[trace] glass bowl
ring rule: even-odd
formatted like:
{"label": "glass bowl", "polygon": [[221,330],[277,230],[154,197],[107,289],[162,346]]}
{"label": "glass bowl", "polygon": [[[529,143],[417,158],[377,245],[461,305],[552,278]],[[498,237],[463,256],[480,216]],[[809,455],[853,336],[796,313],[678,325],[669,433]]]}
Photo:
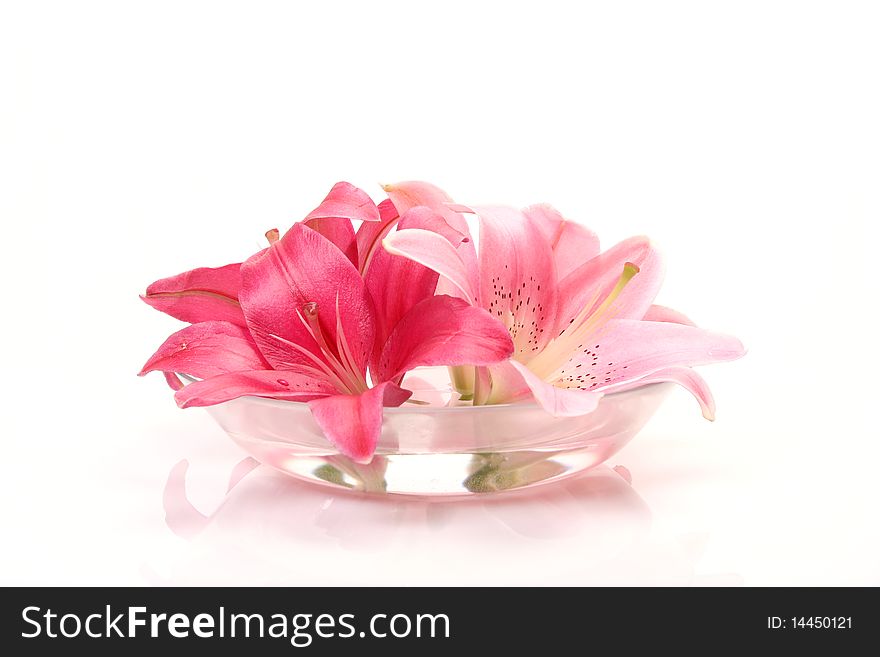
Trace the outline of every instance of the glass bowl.
{"label": "glass bowl", "polygon": [[564,479],[600,464],[624,447],[648,421],[673,385],[669,383],[655,383],[630,391],[604,396],[595,412],[577,417],[552,417],[533,402],[488,406],[447,406],[451,397],[434,390],[415,390],[414,399],[430,400],[385,410],[382,431],[374,458],[368,465],[358,464],[340,454],[325,438],[304,403],[244,396],[206,409],[235,442],[257,460],[297,478],[340,489],[372,493],[426,496],[466,496],[524,489]]}

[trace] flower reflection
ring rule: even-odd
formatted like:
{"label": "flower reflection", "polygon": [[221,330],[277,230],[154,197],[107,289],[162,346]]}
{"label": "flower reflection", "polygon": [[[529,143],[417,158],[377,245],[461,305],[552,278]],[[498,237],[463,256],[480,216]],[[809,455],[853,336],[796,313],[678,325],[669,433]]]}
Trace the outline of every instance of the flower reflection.
{"label": "flower reflection", "polygon": [[187,483],[188,461],[180,461],[169,474],[163,498],[167,526],[174,534],[164,555],[157,551],[141,569],[146,580],[155,584],[192,585],[472,585],[739,585],[743,578],[734,574],[697,574],[710,537],[707,533],[669,534],[653,526],[651,510],[630,483],[631,475],[623,466],[597,468],[558,483],[494,495],[477,495],[454,501],[350,492],[303,482],[245,458],[230,469],[226,493],[211,512],[202,511],[190,500],[203,498],[207,486],[202,473]]}

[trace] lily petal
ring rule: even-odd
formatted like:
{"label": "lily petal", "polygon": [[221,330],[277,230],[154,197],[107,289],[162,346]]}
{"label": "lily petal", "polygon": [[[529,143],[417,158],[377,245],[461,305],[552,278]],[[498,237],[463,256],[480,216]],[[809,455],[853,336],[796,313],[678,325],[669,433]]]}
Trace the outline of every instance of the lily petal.
{"label": "lily petal", "polygon": [[244,396],[256,396],[291,401],[305,402],[337,393],[336,389],[327,381],[302,371],[292,370],[257,370],[223,374],[188,384],[175,393],[175,400],[181,408],[209,406],[221,403]]}
{"label": "lily petal", "polygon": [[[270,364],[277,369],[288,369],[290,365],[314,365],[314,360],[302,352],[302,347],[323,361],[325,357],[312,332],[300,318],[307,304],[316,304],[320,327],[331,348],[344,341],[352,354],[353,365],[363,371],[373,344],[375,320],[373,307],[363,281],[356,268],[339,249],[318,233],[301,224],[295,224],[279,241],[242,265],[242,284],[240,299],[249,328],[257,344]],[[337,323],[342,328],[342,336],[337,333]]]}
{"label": "lily petal", "polygon": [[382,242],[384,248],[391,254],[407,258],[432,270],[450,282],[459,292],[462,298],[469,303],[473,303],[475,297],[465,264],[458,250],[445,238],[435,232],[421,229],[406,229],[392,232]]}
{"label": "lily petal", "polygon": [[578,223],[566,220],[556,209],[546,204],[540,204],[528,207],[523,210],[525,215],[536,224],[550,244],[554,254],[559,279],[563,278],[585,262],[598,255],[600,251],[599,238],[595,233]]}
{"label": "lily petal", "polygon": [[269,365],[262,356],[248,330],[230,322],[216,321],[209,321],[191,325],[171,335],[159,348],[143,367],[139,375],[142,376],[151,371],[188,374],[200,378],[206,378],[225,373],[245,370],[268,369]]}
{"label": "lily petal", "polygon": [[382,240],[398,222],[400,218],[396,208],[390,199],[385,199],[377,205],[380,213],[380,222],[365,222],[358,228],[356,236],[358,255],[358,268],[362,276],[366,273],[374,252],[379,246]]}
{"label": "lily petal", "polygon": [[578,387],[589,390],[602,389],[616,384],[641,379],[647,375],[672,367],[688,367],[738,359],[746,353],[738,338],[676,323],[629,320],[612,320],[563,367],[560,382],[568,387]]}
{"label": "lily petal", "polygon": [[[419,302],[434,295],[438,281],[438,273],[413,260],[393,254],[384,249],[379,249],[374,254],[365,281],[376,309],[377,323],[376,358],[399,321]],[[441,216],[429,208],[420,206],[407,210],[399,222],[399,230],[408,232],[414,230],[432,235],[443,241],[448,239],[429,231],[436,229],[446,230],[449,237],[454,236]]]}
{"label": "lily petal", "polygon": [[378,363],[375,374],[378,380],[395,380],[408,370],[421,366],[446,365],[486,365],[499,362],[509,357],[513,350],[513,345],[505,327],[484,310],[470,305],[463,300],[444,295],[439,295],[427,298],[412,308],[397,325],[387,342]]}
{"label": "lily petal", "polygon": [[514,342],[517,360],[526,362],[552,339],[556,313],[557,299],[556,272],[552,250],[549,243],[534,223],[528,220],[520,210],[501,206],[471,208],[480,219],[480,239],[479,260],[480,272],[479,303],[507,327]]}
{"label": "lily petal", "polygon": [[181,389],[184,385],[180,379],[175,373],[169,372],[163,372],[164,376],[167,383],[172,390],[176,391]]}
{"label": "lily petal", "polygon": [[358,246],[352,221],[361,221],[368,223],[380,222],[381,218],[379,209],[368,194],[359,188],[346,182],[337,182],[322,203],[303,220],[306,225],[321,234],[336,245],[354,265],[358,266]]}
{"label": "lily petal", "polygon": [[380,221],[380,215],[379,210],[370,196],[363,190],[347,182],[337,182],[319,206],[305,217],[305,221],[320,219],[331,219],[340,218],[355,221]]}
{"label": "lily petal", "polygon": [[317,218],[302,221],[304,225],[317,232],[334,244],[346,257],[351,262],[356,265],[358,261],[358,255],[355,231],[350,220],[346,218]]}
{"label": "lily petal", "polygon": [[[438,212],[452,228],[464,235],[469,235],[469,227],[463,215],[449,206],[454,202],[443,190],[429,183],[420,181],[406,181],[382,186],[400,214],[411,208],[419,206],[426,206]],[[472,287],[476,288],[479,274],[477,255],[473,240],[469,240],[460,246],[461,257],[468,275],[468,280],[472,281]],[[437,292],[441,294],[449,294],[457,297],[460,293],[456,288],[445,281],[440,281]]]}
{"label": "lily petal", "polygon": [[687,389],[696,399],[700,405],[703,417],[714,422],[716,408],[714,398],[705,380],[693,369],[686,367],[672,367],[656,371],[638,380],[615,385],[602,389],[607,394],[634,389],[646,385],[659,382],[673,382]]}
{"label": "lily petal", "polygon": [[557,417],[566,417],[583,415],[594,411],[603,395],[597,392],[591,392],[578,389],[570,389],[557,387],[544,381],[529,370],[527,366],[511,359],[501,366],[492,370],[494,388],[496,376],[503,374],[513,380],[518,375],[540,406],[550,414]]}
{"label": "lily petal", "polygon": [[692,320],[682,313],[673,309],[660,305],[655,304],[650,306],[643,319],[647,321],[656,321],[669,322],[691,326],[697,326]]}
{"label": "lily petal", "polygon": [[359,463],[369,463],[375,451],[379,436],[381,432],[383,406],[398,406],[408,399],[411,393],[389,382],[385,382],[358,395],[334,395],[309,402],[309,406],[316,421],[329,441],[333,444],[345,455]]}
{"label": "lily petal", "polygon": [[199,268],[156,281],[150,285],[141,297],[147,304],[175,318],[191,323],[213,320],[228,321],[245,327],[245,322],[238,299],[240,287],[240,262],[217,268]]}
{"label": "lily petal", "polygon": [[622,291],[612,306],[614,319],[641,319],[648,310],[662,283],[664,268],[659,254],[646,237],[634,237],[623,241],[580,266],[559,281],[559,308],[556,335],[589,304],[593,310],[598,307],[615,286],[623,271],[626,263],[633,263],[639,268],[639,272]]}

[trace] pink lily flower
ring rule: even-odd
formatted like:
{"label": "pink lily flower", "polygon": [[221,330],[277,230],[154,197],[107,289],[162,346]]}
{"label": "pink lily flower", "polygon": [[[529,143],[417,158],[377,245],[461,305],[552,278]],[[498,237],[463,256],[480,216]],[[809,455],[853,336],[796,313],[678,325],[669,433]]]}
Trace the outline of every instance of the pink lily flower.
{"label": "pink lily flower", "polygon": [[[150,285],[141,297],[149,305],[178,319],[191,323],[214,320],[227,321],[246,327],[246,322],[238,299],[241,283],[240,262],[216,268],[199,268],[156,281]],[[400,220],[396,209],[388,199],[377,206],[365,192],[347,182],[338,182],[331,190],[322,203],[303,220],[306,225],[322,234],[339,248],[350,260],[370,258],[383,237]],[[265,234],[270,245],[280,238],[278,229],[272,229]],[[364,222],[356,235],[352,225],[353,220]],[[359,271],[366,271],[363,265]]]}
{"label": "pink lily flower", "polygon": [[383,246],[390,252],[413,260],[439,273],[468,303],[485,309],[505,325],[514,343],[514,353],[509,361],[476,370],[474,377],[474,403],[501,403],[532,397],[551,414],[559,416],[586,414],[594,410],[602,395],[660,381],[673,381],[687,388],[698,400],[706,418],[714,419],[714,402],[706,384],[691,367],[740,358],[745,351],[737,338],[699,329],[679,313],[652,304],[662,282],[663,268],[659,255],[645,237],[631,238],[600,254],[598,238],[586,229],[566,220],[550,206],[542,205],[519,210],[506,207],[468,207],[452,204],[446,195],[427,183],[407,182],[385,187],[396,207],[427,205],[447,215],[470,211],[479,219],[480,237],[476,271],[467,258],[439,235],[422,230],[404,229],[386,236]]}
{"label": "pink lily flower", "polygon": [[[399,386],[406,372],[418,366],[461,364],[484,366],[507,358],[514,347],[504,327],[487,312],[448,295],[434,295],[439,274],[420,265],[377,249],[380,239],[398,222],[404,229],[439,231],[449,240],[464,239],[429,208],[416,208],[400,216],[390,203],[377,207],[362,190],[340,182],[317,209],[279,238],[277,232],[266,234],[272,244],[243,263],[214,270],[196,270],[152,284],[144,298],[151,305],[193,324],[172,335],[149,360],[140,374],[154,370],[191,375],[199,380],[177,389],[175,397],[181,407],[212,405],[245,395],[306,402],[329,441],[348,457],[365,464],[372,458],[381,428],[383,407],[403,404],[412,394]],[[364,222],[356,234],[351,223],[352,218]],[[237,268],[238,280],[230,272]]]}

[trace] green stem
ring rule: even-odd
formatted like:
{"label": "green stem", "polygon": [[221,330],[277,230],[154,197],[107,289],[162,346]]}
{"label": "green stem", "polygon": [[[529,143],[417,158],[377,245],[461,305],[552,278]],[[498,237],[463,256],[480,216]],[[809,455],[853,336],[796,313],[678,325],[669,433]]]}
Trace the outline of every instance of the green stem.
{"label": "green stem", "polygon": [[468,366],[452,366],[448,368],[452,385],[455,391],[459,393],[462,401],[469,401],[473,399],[474,391],[474,375],[473,368]]}

